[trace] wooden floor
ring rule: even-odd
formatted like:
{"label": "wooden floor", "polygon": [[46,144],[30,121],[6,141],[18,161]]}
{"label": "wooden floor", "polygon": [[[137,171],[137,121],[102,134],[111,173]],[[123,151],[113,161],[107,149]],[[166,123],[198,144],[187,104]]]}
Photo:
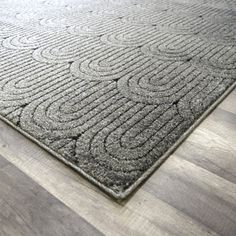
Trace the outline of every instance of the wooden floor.
{"label": "wooden floor", "polygon": [[69,168],[4,123],[0,121],[0,236],[65,236],[102,235],[167,236],[171,235],[180,236],[198,236],[213,235],[236,236],[236,89],[218,107],[189,137],[176,151],[146,182],[130,199],[122,203],[117,203]]}

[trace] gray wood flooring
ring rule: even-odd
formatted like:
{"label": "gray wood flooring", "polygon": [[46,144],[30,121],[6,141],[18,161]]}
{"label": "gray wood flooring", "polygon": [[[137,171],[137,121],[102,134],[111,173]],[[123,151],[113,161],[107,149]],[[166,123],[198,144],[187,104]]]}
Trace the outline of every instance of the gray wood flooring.
{"label": "gray wood flooring", "polygon": [[125,202],[117,203],[69,168],[0,120],[0,236],[31,236],[38,235],[42,236],[99,235],[114,235],[137,236],[141,235],[174,236],[203,236],[207,235],[236,236],[236,90],[234,90],[202,123],[151,177]]}
{"label": "gray wood flooring", "polygon": [[0,235],[12,235],[16,236],[37,235],[48,235],[52,236],[59,235],[74,235],[103,235],[95,228],[87,222],[80,216],[65,206],[65,205],[17,168],[2,157],[0,155],[0,220],[1,224],[0,231]]}

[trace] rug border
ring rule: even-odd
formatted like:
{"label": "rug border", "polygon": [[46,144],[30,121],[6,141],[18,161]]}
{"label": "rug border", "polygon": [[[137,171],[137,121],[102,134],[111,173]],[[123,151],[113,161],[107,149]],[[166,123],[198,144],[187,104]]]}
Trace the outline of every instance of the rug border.
{"label": "rug border", "polygon": [[119,201],[126,199],[137,187],[141,185],[141,183],[145,181],[177,148],[195,129],[199,125],[230,93],[236,86],[236,81],[213,103],[191,126],[190,126],[186,132],[184,132],[178,140],[147,170],[127,189],[123,192],[117,193],[107,187],[86,173],[81,169],[68,161],[61,155],[57,153],[47,146],[35,138],[31,135],[14,124],[6,118],[0,115],[0,119],[16,130],[23,135],[54,156],[65,164],[73,169],[96,186],[103,190],[107,194]]}

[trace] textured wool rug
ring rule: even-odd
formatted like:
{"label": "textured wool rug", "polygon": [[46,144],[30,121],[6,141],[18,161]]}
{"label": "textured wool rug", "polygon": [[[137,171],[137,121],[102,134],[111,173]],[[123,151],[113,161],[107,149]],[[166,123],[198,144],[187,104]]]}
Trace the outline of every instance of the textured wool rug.
{"label": "textured wool rug", "polygon": [[236,0],[67,0],[63,1],[51,0],[0,0],[0,115],[2,119],[70,166],[111,195],[121,199],[127,196],[157,167],[234,86],[236,75]]}

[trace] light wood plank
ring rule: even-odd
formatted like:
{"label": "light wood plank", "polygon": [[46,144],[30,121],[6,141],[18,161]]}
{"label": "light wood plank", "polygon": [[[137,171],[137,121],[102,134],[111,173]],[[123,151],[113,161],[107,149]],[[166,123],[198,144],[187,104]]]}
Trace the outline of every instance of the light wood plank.
{"label": "light wood plank", "polygon": [[80,236],[102,235],[100,232],[53,196],[36,183],[17,168],[11,164],[7,163],[5,159],[0,156],[0,163],[4,163],[4,165],[0,164],[0,222],[0,236],[43,236],[41,235],[49,236],[69,236],[82,235]]}
{"label": "light wood plank", "polygon": [[220,235],[234,236],[236,231],[236,185],[189,162],[178,158],[177,156],[173,156],[173,158],[160,168],[158,173],[146,183],[143,187],[146,191],[187,215],[196,221],[200,222],[208,228],[213,230]]}
{"label": "light wood plank", "polygon": [[236,99],[236,89],[234,89],[231,93],[229,98],[225,99],[219,106],[219,108],[221,108],[234,114],[236,114],[236,107],[235,103]]}
{"label": "light wood plank", "polygon": [[213,114],[203,122],[185,142],[184,145],[182,145],[176,150],[175,155],[176,155],[190,161],[195,164],[204,168],[236,184],[236,116],[226,111],[222,111],[221,109],[217,109]]}

